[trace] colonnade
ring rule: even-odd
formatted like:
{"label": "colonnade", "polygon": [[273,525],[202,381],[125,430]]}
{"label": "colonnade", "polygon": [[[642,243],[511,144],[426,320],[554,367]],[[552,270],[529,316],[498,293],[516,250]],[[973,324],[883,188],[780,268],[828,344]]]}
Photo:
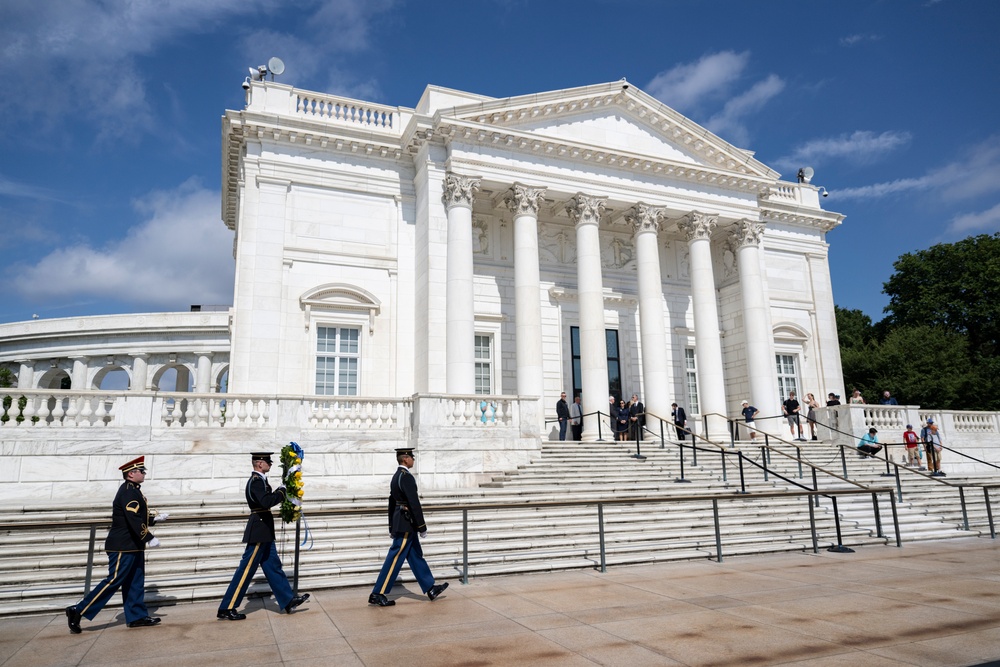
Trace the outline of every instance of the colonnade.
{"label": "colonnade", "polygon": [[[448,222],[447,271],[447,393],[474,394],[474,312],[471,210],[481,179],[448,173],[445,178],[443,198]],[[604,302],[599,225],[609,198],[580,193],[570,197],[564,206],[576,229],[582,400],[584,413],[606,411],[609,392],[604,313]],[[515,312],[517,386],[519,395],[543,395],[543,381],[538,232],[538,213],[546,188],[514,183],[503,198],[513,216],[514,238]],[[671,373],[668,364],[658,237],[666,217],[666,210],[639,202],[626,211],[623,219],[632,227],[637,269],[643,380],[646,410],[668,417]],[[711,239],[719,217],[692,210],[677,223],[688,244],[694,320],[696,366],[702,414],[727,414],[727,409],[716,285],[711,254]],[[773,346],[760,267],[759,247],[764,224],[746,219],[738,221],[729,233],[737,249],[751,401],[758,405],[771,405],[777,395],[773,379]],[[724,419],[709,419],[709,437],[725,434]],[[597,436],[597,420],[585,420],[584,436]]]}
{"label": "colonnade", "polygon": [[[156,354],[133,352],[122,354],[94,356],[75,355],[70,357],[46,359],[18,359],[13,362],[18,364],[17,387],[24,389],[45,389],[55,373],[60,378],[64,372],[69,376],[72,390],[84,390],[95,389],[102,370],[123,370],[129,377],[129,391],[147,391],[153,388],[154,378],[161,376],[163,371],[172,368],[176,371],[176,391],[187,391],[189,385],[195,393],[208,393],[216,391],[218,380],[228,367],[228,354],[219,355],[213,352]],[[194,374],[193,385],[191,381],[192,370]]]}

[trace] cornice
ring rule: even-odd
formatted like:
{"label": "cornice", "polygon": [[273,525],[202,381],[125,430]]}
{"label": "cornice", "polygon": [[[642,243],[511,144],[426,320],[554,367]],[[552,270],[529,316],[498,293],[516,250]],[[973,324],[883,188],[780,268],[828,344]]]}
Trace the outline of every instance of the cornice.
{"label": "cornice", "polygon": [[774,222],[798,225],[811,227],[824,232],[828,232],[840,225],[845,217],[843,214],[830,212],[819,209],[809,209],[805,210],[799,207],[775,202],[760,201],[760,221],[765,223]]}

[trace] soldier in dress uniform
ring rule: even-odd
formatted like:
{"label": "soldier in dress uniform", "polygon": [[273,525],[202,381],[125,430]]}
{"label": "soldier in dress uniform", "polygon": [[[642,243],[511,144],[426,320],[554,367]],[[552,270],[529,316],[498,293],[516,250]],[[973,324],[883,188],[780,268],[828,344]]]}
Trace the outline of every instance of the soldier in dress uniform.
{"label": "soldier in dress uniform", "polygon": [[120,486],[113,502],[112,524],[105,542],[105,548],[109,561],[109,574],[76,605],[67,607],[65,611],[71,633],[81,633],[80,621],[82,617],[92,620],[121,587],[126,623],[129,628],[155,626],[161,622],[160,618],[150,616],[144,601],[144,551],[146,546],[157,547],[161,542],[148,530],[154,523],[164,521],[169,516],[166,512],[158,514],[148,509],[147,502],[141,491],[141,485],[145,478],[144,456],[140,456],[120,467],[124,481]]}
{"label": "soldier in dress uniform", "polygon": [[393,541],[369,599],[369,604],[385,607],[394,605],[395,601],[386,597],[391,590],[405,560],[408,564],[422,591],[433,601],[448,587],[448,583],[437,585],[423,554],[418,537],[426,537],[426,527],[419,500],[416,481],[410,470],[414,464],[413,450],[409,448],[395,450],[399,466],[390,483],[390,494],[388,502],[388,527]]}
{"label": "soldier in dress uniform", "polygon": [[270,508],[281,503],[285,496],[285,490],[283,486],[273,491],[266,476],[272,465],[271,452],[251,453],[253,470],[245,488],[245,497],[251,513],[244,534],[243,541],[246,545],[242,559],[223,598],[217,613],[217,619],[235,621],[244,620],[247,616],[237,610],[258,568],[262,569],[279,607],[289,614],[309,598],[309,594],[298,595],[294,593],[284,572],[275,545],[274,519]]}

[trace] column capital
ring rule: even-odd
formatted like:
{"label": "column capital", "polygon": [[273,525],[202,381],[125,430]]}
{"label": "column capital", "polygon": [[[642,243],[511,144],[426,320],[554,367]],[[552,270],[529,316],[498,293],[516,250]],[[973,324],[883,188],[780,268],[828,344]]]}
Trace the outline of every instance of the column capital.
{"label": "column capital", "polygon": [[737,249],[742,247],[751,246],[758,246],[764,231],[765,223],[744,218],[736,222],[730,230],[730,237],[734,245]]}
{"label": "column capital", "polygon": [[565,208],[571,220],[578,226],[589,224],[599,225],[600,219],[605,209],[607,197],[602,197],[587,195],[581,192],[572,197],[567,203]]}
{"label": "column capital", "polygon": [[537,217],[542,200],[543,201],[546,188],[536,188],[515,182],[508,191],[503,200],[508,209],[515,215],[532,215]]}
{"label": "column capital", "polygon": [[458,206],[471,209],[476,191],[480,190],[481,178],[464,176],[448,172],[443,182],[443,188],[442,201],[447,210]]}
{"label": "column capital", "polygon": [[663,215],[664,211],[661,207],[654,207],[646,205],[642,202],[639,202],[624,212],[624,217],[627,223],[631,225],[636,235],[645,232],[658,232],[660,227],[660,221]]}
{"label": "column capital", "polygon": [[684,233],[688,242],[702,239],[709,240],[718,222],[718,215],[712,214],[708,214],[697,211],[692,211],[679,220],[678,227],[682,233]]}

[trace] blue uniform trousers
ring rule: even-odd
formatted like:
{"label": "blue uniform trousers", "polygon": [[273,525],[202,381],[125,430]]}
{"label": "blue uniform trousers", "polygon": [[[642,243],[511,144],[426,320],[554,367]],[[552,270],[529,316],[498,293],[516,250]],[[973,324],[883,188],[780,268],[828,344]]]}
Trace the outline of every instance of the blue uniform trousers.
{"label": "blue uniform trousers", "polygon": [[435,581],[428,565],[422,554],[422,550],[416,532],[399,532],[393,534],[393,542],[385,560],[372,592],[378,594],[388,594],[391,590],[404,562],[407,562],[421,589],[425,593],[434,585]]}
{"label": "blue uniform trousers", "polygon": [[224,611],[237,608],[242,602],[245,594],[258,568],[261,567],[279,607],[283,609],[293,599],[293,593],[287,577],[284,572],[274,542],[248,543],[241,561],[223,598],[219,610]]}
{"label": "blue uniform trousers", "polygon": [[130,623],[149,616],[144,600],[144,552],[108,552],[109,564],[109,575],[90,591],[76,607],[83,617],[92,620],[108,602],[119,588],[121,588],[126,622]]}

